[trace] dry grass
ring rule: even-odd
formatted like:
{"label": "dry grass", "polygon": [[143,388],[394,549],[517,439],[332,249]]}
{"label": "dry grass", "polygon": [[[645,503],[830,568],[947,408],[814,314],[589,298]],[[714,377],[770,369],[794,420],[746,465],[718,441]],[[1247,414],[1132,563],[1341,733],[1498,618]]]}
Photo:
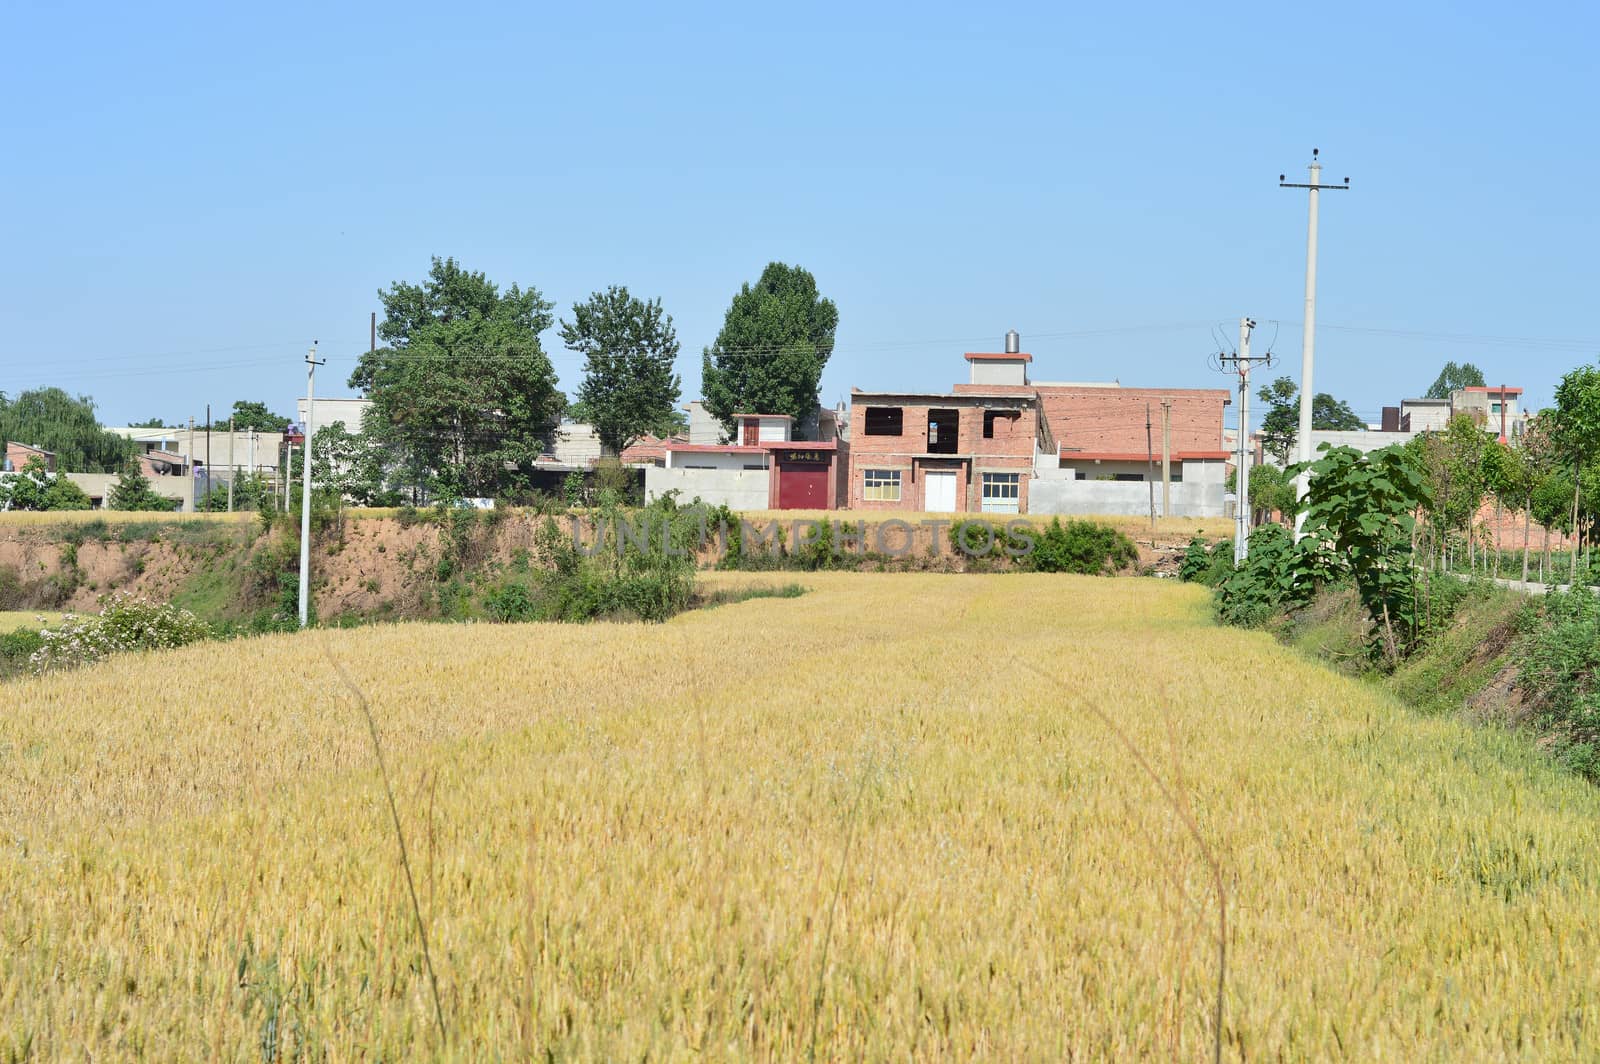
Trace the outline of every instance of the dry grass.
{"label": "dry grass", "polygon": [[[663,626],[389,626],[200,646],[6,687],[0,739],[0,1055],[186,1059],[310,1055],[355,1058],[795,1059],[815,1042],[818,1059],[1182,1059],[1211,1051],[1217,920],[1212,872],[1187,822],[1220,862],[1228,906],[1224,1049],[1228,1058],[1583,1059],[1600,1052],[1593,1008],[1600,999],[1600,799],[1503,734],[1411,715],[1376,690],[1316,669],[1263,635],[1211,628],[1202,592],[1161,582],[1057,576],[803,575],[813,593],[686,614]],[[366,696],[383,742],[439,980],[447,1042],[437,1034],[425,964],[365,719],[315,646],[326,639]],[[1146,774],[1101,715],[1113,719],[1156,775]],[[762,574],[715,574],[712,582],[758,581]]]}
{"label": "dry grass", "polygon": [[[1021,519],[1037,526],[1048,525],[1053,518],[1063,521],[1084,520],[1108,525],[1135,539],[1150,539],[1151,524],[1148,518],[1117,515],[1072,516],[1040,514],[1003,515],[974,513],[962,514],[897,511],[836,510],[832,511],[783,510],[745,511],[741,516],[750,521],[767,521],[820,520],[877,522],[894,519],[916,524],[926,520],[982,519],[1003,522]],[[1236,526],[1231,518],[1200,518],[1172,517],[1156,519],[1156,536],[1162,539],[1187,538],[1198,533],[1209,538],[1227,538],[1232,536]]]}
{"label": "dry grass", "polygon": [[13,631],[22,628],[37,628],[56,625],[66,615],[59,611],[25,610],[23,611],[0,611],[0,633]]}
{"label": "dry grass", "polygon": [[83,524],[98,522],[113,525],[136,523],[141,524],[169,522],[209,521],[220,523],[247,522],[258,518],[254,512],[237,511],[233,513],[219,512],[199,512],[82,510],[78,511],[7,511],[0,514],[0,530],[10,527],[28,527]]}

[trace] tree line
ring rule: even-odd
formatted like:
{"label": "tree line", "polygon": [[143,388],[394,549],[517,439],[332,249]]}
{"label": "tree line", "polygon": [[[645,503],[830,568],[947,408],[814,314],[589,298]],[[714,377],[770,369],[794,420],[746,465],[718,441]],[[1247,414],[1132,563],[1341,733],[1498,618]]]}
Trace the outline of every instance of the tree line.
{"label": "tree line", "polygon": [[[591,424],[603,446],[618,454],[646,435],[666,436],[686,427],[675,363],[681,348],[672,319],[658,299],[644,299],[615,284],[578,303],[558,322],[539,290],[514,284],[505,288],[449,258],[435,258],[422,282],[398,281],[380,291],[382,346],[362,354],[347,383],[373,402],[362,425],[322,425],[312,438],[313,479],[363,504],[382,505],[473,497],[514,497],[528,490],[535,462],[565,416]],[[839,315],[807,269],[775,262],[733,296],[716,339],[702,351],[704,406],[731,435],[739,411],[787,414],[802,423],[816,413],[821,375],[832,352]],[[123,473],[111,504],[120,508],[169,508],[170,503],[136,481],[136,443],[100,427],[90,399],[44,388],[9,402],[0,394],[0,438],[23,441],[56,453],[61,470]],[[571,398],[563,393],[540,336],[554,326],[565,347],[583,357],[583,378]],[[240,400],[230,410],[234,427],[281,433],[291,422],[262,403]],[[265,484],[243,477],[234,492],[236,506],[271,505]],[[226,503],[216,490],[196,501],[199,509],[219,508]],[[180,429],[153,417],[134,427]],[[42,500],[24,492],[30,506]]]}

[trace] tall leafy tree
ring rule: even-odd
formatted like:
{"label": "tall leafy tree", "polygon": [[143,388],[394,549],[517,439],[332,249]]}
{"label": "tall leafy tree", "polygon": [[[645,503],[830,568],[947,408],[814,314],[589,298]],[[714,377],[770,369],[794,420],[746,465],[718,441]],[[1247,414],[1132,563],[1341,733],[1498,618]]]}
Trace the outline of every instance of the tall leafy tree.
{"label": "tall leafy tree", "polygon": [[398,282],[378,293],[385,310],[379,333],[387,346],[362,355],[348,383],[374,401],[363,429],[399,452],[398,468],[405,471],[415,494],[492,496],[514,488],[542,449],[542,439],[553,429],[566,402],[538,335],[552,325],[551,306],[536,289],[513,286],[503,292],[482,273],[465,271],[452,259],[434,258],[428,279],[420,284]]}
{"label": "tall leafy tree", "polygon": [[585,376],[576,396],[587,420],[593,424],[601,443],[619,453],[645,433],[667,434],[675,423],[676,405],[681,393],[681,380],[672,370],[679,346],[671,316],[664,313],[660,299],[646,302],[630,295],[625,287],[611,286],[604,292],[595,292],[586,303],[574,303],[572,321],[561,321],[561,336],[568,349],[585,356]]}
{"label": "tall leafy tree", "polygon": [[[1564,375],[1556,390],[1556,403],[1552,418],[1554,443],[1566,467],[1572,471],[1573,483],[1572,521],[1575,531],[1581,532],[1578,521],[1580,499],[1584,485],[1584,469],[1600,452],[1600,368],[1583,365]],[[1573,550],[1571,577],[1576,578],[1577,551]]]}
{"label": "tall leafy tree", "polygon": [[1485,379],[1480,369],[1470,362],[1459,364],[1453,361],[1447,361],[1437,378],[1424,395],[1427,399],[1448,399],[1453,390],[1466,387],[1481,387],[1485,385]]}
{"label": "tall leafy tree", "polygon": [[802,422],[816,410],[822,372],[833,350],[839,314],[833,302],[820,296],[813,275],[802,267],[770,262],[754,286],[746,283],[734,297],[715,342],[703,352],[702,387],[706,409],[720,420],[730,433],[735,429],[733,414],[744,412],[787,414]]}
{"label": "tall leafy tree", "polygon": [[244,431],[253,427],[257,432],[272,433],[282,433],[291,422],[290,418],[271,412],[264,402],[238,400],[234,402],[231,415],[236,431]]}
{"label": "tall leafy tree", "polygon": [[[1294,455],[1299,423],[1298,387],[1292,377],[1283,376],[1258,389],[1258,397],[1268,407],[1260,429],[1266,451],[1285,465]],[[1337,400],[1328,393],[1317,393],[1312,400],[1313,429],[1320,431],[1358,431],[1365,428],[1365,424],[1344,401]]]}
{"label": "tall leafy tree", "polygon": [[113,472],[119,469],[134,449],[132,441],[104,430],[95,416],[93,400],[86,396],[74,398],[61,389],[54,387],[25,391],[10,401],[0,395],[0,442],[15,441],[42,448],[56,454],[56,468],[61,471],[82,472]]}

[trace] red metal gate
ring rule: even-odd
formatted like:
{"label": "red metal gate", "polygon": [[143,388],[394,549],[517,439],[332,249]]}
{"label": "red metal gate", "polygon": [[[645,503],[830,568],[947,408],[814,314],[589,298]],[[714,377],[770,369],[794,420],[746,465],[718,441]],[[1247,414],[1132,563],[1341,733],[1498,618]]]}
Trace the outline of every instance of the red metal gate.
{"label": "red metal gate", "polygon": [[779,465],[776,470],[779,479],[778,504],[779,509],[829,509],[829,468],[825,465]]}

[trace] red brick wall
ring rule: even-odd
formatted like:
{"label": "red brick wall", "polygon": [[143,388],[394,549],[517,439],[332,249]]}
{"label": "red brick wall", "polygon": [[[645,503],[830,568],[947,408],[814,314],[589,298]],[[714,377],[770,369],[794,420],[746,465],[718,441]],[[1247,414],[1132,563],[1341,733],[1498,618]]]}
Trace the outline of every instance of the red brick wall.
{"label": "red brick wall", "polygon": [[1162,400],[1171,400],[1171,448],[1173,452],[1221,451],[1225,407],[1232,393],[1219,389],[1060,388],[1045,386],[1037,388],[1057,446],[1084,451],[1141,454],[1146,452],[1146,411],[1149,407],[1150,441],[1157,456],[1162,448]]}
{"label": "red brick wall", "polygon": [[[851,509],[874,510],[925,510],[924,486],[921,469],[957,469],[957,506],[962,510],[980,509],[980,488],[973,475],[973,465],[980,476],[982,471],[1016,470],[1026,474],[1032,469],[1038,415],[1034,409],[1023,409],[1014,417],[996,417],[993,438],[983,437],[984,409],[965,405],[954,396],[950,402],[901,403],[857,401],[852,404],[848,499]],[[959,411],[957,454],[922,457],[927,451],[929,412],[936,409],[953,409]],[[863,496],[864,475],[867,469],[897,469],[901,471],[901,500],[894,503],[864,500]],[[865,430],[867,406],[898,406],[902,409],[902,432],[896,436],[867,435]],[[1020,483],[1021,506],[1026,509],[1028,476],[1022,476]]]}

